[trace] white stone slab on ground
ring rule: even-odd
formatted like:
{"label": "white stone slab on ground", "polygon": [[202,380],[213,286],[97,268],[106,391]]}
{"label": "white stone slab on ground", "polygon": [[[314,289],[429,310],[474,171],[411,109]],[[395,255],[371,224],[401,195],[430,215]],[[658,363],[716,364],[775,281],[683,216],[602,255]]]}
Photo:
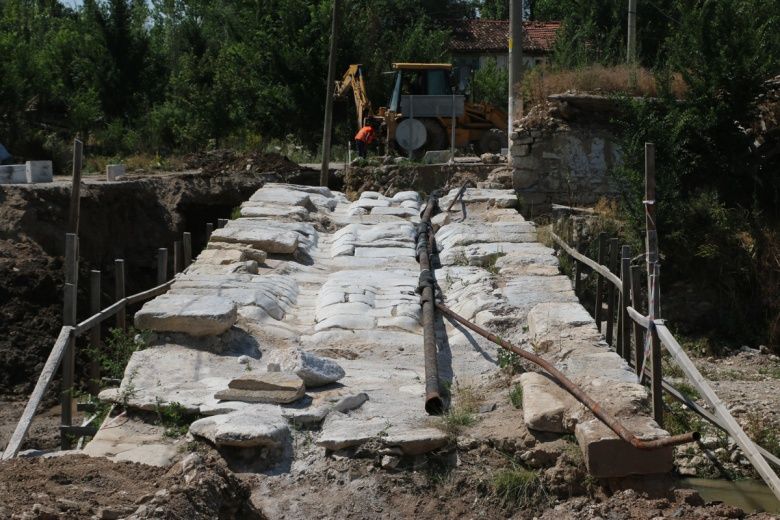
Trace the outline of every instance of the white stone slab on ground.
{"label": "white stone slab on ground", "polygon": [[178,332],[196,336],[218,335],[228,330],[236,321],[237,313],[235,304],[226,298],[211,295],[201,296],[182,294],[164,294],[145,304],[135,315],[135,326],[140,330],[151,330],[159,332]]}

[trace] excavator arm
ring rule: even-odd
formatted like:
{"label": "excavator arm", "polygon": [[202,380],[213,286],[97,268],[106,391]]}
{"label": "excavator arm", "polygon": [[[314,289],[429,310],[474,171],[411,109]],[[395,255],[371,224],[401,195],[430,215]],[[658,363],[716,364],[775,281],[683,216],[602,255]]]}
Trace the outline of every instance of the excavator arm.
{"label": "excavator arm", "polygon": [[365,117],[373,115],[373,111],[370,100],[368,98],[361,64],[351,64],[340,81],[337,81],[335,91],[335,97],[344,97],[351,87],[354,97],[357,115],[357,127],[361,128],[365,122]]}

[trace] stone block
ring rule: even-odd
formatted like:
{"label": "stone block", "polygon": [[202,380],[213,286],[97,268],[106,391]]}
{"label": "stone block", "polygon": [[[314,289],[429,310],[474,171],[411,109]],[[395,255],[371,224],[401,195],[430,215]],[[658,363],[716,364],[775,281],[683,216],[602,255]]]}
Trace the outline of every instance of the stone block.
{"label": "stone block", "polygon": [[537,170],[519,169],[515,169],[512,176],[512,184],[515,189],[526,189],[531,188],[536,185],[540,178],[539,172]]}
{"label": "stone block", "polygon": [[268,356],[268,363],[277,363],[283,371],[295,373],[303,380],[307,387],[316,387],[326,385],[342,379],[345,375],[343,368],[333,361],[296,348],[273,350]]}
{"label": "stone block", "polygon": [[579,416],[582,405],[548,376],[543,374],[532,372],[525,372],[520,377],[520,383],[523,391],[522,406],[524,417],[524,421],[527,427],[534,430],[559,433],[563,433],[572,431],[576,422],[575,417]]}
{"label": "stone block", "polygon": [[451,156],[450,150],[430,150],[425,153],[422,160],[423,164],[441,164],[446,163],[450,160]]}
{"label": "stone block", "polygon": [[193,435],[206,438],[217,446],[230,446],[243,448],[262,447],[278,448],[288,441],[290,436],[289,427],[286,420],[282,417],[278,407],[267,408],[262,406],[242,409],[228,414],[212,416],[197,420],[191,424],[189,430]]}
{"label": "stone block", "polygon": [[262,250],[268,253],[294,253],[297,249],[300,235],[296,232],[283,229],[274,229],[270,227],[259,228],[249,228],[229,225],[227,227],[215,230],[212,234],[211,239],[214,242],[237,243],[250,244],[253,248]]}
{"label": "stone block", "polygon": [[249,390],[284,390],[296,392],[304,390],[304,385],[303,380],[297,375],[293,373],[277,371],[265,372],[249,372],[234,379],[227,386],[232,389]]}
{"label": "stone block", "polygon": [[304,395],[305,391],[303,385],[300,385],[297,390],[284,389],[282,390],[253,390],[230,388],[216,392],[213,398],[224,401],[237,401],[249,403],[280,404],[288,404],[298,400]]}
{"label": "stone block", "polygon": [[531,148],[529,144],[517,144],[512,146],[511,151],[511,155],[514,157],[522,157],[526,156],[530,154]]}
{"label": "stone block", "polygon": [[[673,465],[673,447],[650,450],[640,450],[621,439],[598,419],[593,419],[578,424],[575,429],[575,436],[581,448],[587,468],[590,474],[597,478],[615,478],[633,475],[658,474],[671,472]],[[639,437],[653,438],[669,435],[661,429],[650,419],[642,416],[636,416],[630,421],[623,420],[627,427]]]}
{"label": "stone block", "polygon": [[0,165],[0,184],[23,184],[27,183],[26,172],[26,165]]}
{"label": "stone block", "polygon": [[126,172],[126,167],[122,164],[111,164],[106,166],[106,173],[107,181],[111,182],[116,181],[125,176]]}
{"label": "stone block", "polygon": [[219,335],[228,330],[236,322],[237,312],[235,303],[226,298],[215,296],[199,296],[183,294],[165,294],[147,302],[135,316],[135,326],[139,329],[147,329],[160,332],[179,332],[195,336]]}
{"label": "stone block", "polygon": [[28,161],[25,165],[25,174],[27,183],[47,183],[53,181],[53,169],[51,161]]}
{"label": "stone block", "polygon": [[534,141],[530,133],[524,131],[522,132],[513,132],[510,136],[512,146],[517,145],[530,144]]}

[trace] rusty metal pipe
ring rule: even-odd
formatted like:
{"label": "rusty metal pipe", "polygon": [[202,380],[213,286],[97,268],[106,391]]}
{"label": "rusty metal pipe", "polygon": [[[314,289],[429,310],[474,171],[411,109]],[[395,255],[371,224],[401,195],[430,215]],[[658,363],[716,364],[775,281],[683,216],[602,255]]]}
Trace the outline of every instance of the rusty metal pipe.
{"label": "rusty metal pipe", "polygon": [[[461,201],[464,194],[465,194],[465,190],[470,186],[476,188],[476,185],[470,180],[466,180],[456,195],[450,203],[446,211],[449,213],[454,205],[460,198]],[[464,211],[464,218],[465,216],[465,204],[462,204]]]}
{"label": "rusty metal pipe", "polygon": [[447,316],[480,335],[502,347],[541,367],[551,375],[562,387],[593,412],[596,417],[606,425],[622,439],[638,449],[649,450],[679,445],[696,441],[700,438],[699,432],[689,432],[684,434],[651,440],[644,440],[637,437],[622,425],[618,419],[602,409],[601,405],[588,396],[583,390],[576,385],[550,363],[541,357],[517,347],[462,317],[441,303],[436,303],[437,309]]}
{"label": "rusty metal pipe", "polygon": [[444,404],[440,395],[439,386],[438,363],[435,333],[435,296],[433,284],[433,270],[430,262],[431,242],[433,238],[433,230],[430,224],[431,217],[438,201],[437,195],[432,194],[422,215],[417,238],[416,253],[420,268],[420,281],[418,287],[421,296],[424,356],[425,368],[425,411],[431,415],[440,415],[444,409]]}

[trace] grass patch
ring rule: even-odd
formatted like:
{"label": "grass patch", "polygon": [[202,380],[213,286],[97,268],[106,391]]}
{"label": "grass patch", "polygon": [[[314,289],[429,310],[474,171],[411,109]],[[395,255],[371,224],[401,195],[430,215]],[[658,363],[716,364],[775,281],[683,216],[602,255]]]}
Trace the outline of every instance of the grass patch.
{"label": "grass patch", "polygon": [[[571,91],[586,92],[606,95],[613,94],[624,94],[643,97],[659,97],[658,83],[652,71],[639,67],[631,67],[626,65],[608,66],[595,64],[585,67],[552,71],[544,67],[536,67],[527,74],[522,85],[524,97],[530,106],[545,102],[549,95]],[[679,99],[684,98],[688,87],[678,73],[671,78],[671,93]]]}
{"label": "grass patch", "polygon": [[499,348],[497,355],[497,361],[500,368],[506,370],[512,374],[520,373],[524,371],[522,366],[521,357],[514,353],[501,348]]}
{"label": "grass patch", "polygon": [[780,367],[774,366],[776,367],[763,367],[759,368],[759,374],[774,379],[780,379]]}
{"label": "grass patch", "polygon": [[700,398],[700,395],[696,388],[688,382],[683,381],[676,385],[677,390],[690,400],[692,401]]}
{"label": "grass patch", "polygon": [[168,437],[179,437],[185,435],[188,431],[190,425],[198,416],[188,413],[183,405],[177,402],[165,403],[158,397],[155,404],[155,411],[159,424],[165,428],[164,435]]}
{"label": "grass patch", "polygon": [[530,507],[547,501],[549,497],[537,472],[524,468],[513,463],[512,467],[498,471],[492,478],[492,487],[495,495],[504,507]]}
{"label": "grass patch", "polygon": [[241,208],[242,207],[238,206],[231,211],[230,220],[235,220],[241,218]]}
{"label": "grass patch", "polygon": [[509,397],[512,404],[516,409],[520,409],[522,407],[523,391],[521,384],[516,384],[510,391]]}
{"label": "grass patch", "polygon": [[457,383],[451,389],[452,399],[452,403],[449,409],[441,418],[439,426],[442,430],[451,436],[456,436],[464,429],[473,426],[477,421],[476,413],[483,398],[471,385],[461,385]]}
{"label": "grass patch", "polygon": [[552,248],[555,244],[552,238],[552,223],[547,225],[537,227],[537,241],[547,247]]}
{"label": "grass patch", "polygon": [[117,328],[110,329],[109,334],[102,347],[90,345],[85,349],[90,359],[97,360],[101,368],[101,374],[105,377],[116,379],[122,379],[127,365],[133,353],[147,347],[150,334],[150,331],[139,331],[130,326],[127,331]]}
{"label": "grass patch", "polygon": [[780,433],[776,430],[770,422],[767,426],[767,421],[762,418],[758,413],[750,413],[747,417],[747,421],[744,426],[744,430],[753,441],[774,455],[780,457]]}
{"label": "grass patch", "polygon": [[668,396],[664,396],[665,411],[664,418],[664,428],[672,435],[677,435],[686,433],[692,431],[697,431],[701,432],[703,427],[705,426],[703,420],[697,415],[685,409],[681,403]]}

